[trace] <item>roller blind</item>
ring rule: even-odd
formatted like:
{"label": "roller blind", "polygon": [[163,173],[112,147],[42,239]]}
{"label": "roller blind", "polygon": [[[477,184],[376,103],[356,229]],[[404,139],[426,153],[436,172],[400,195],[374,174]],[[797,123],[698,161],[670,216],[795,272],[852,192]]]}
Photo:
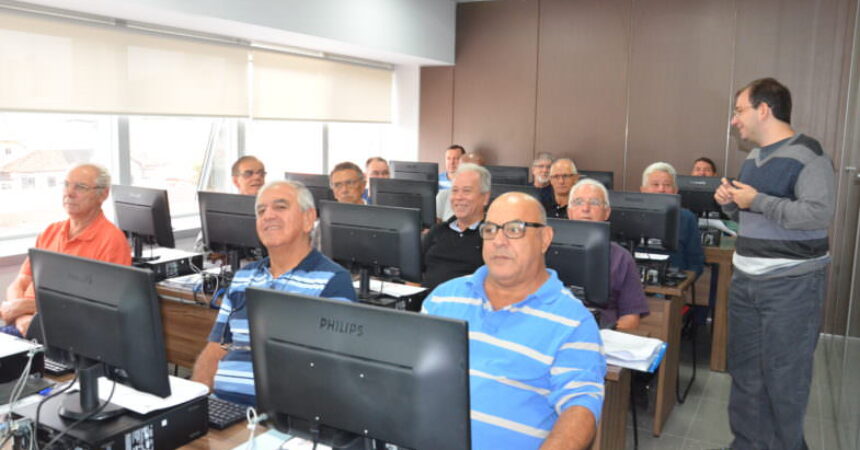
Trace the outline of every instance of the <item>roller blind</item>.
{"label": "roller blind", "polygon": [[253,69],[252,110],[253,118],[299,120],[386,122],[391,121],[392,70],[388,70],[332,61],[260,50],[252,50]]}
{"label": "roller blind", "polygon": [[248,49],[148,34],[105,26],[85,24],[0,10],[0,109],[31,111],[91,112],[95,113],[248,116]]}

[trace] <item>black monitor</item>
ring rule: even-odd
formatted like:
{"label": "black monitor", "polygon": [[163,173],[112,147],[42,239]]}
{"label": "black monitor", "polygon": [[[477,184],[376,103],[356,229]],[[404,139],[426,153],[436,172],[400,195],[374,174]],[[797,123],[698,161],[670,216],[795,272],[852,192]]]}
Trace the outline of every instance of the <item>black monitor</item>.
{"label": "black monitor", "polygon": [[392,177],[396,179],[405,179],[425,181],[434,181],[438,183],[439,170],[438,163],[401,161],[390,161],[389,164],[392,171]]}
{"label": "black monitor", "polygon": [[348,269],[357,269],[361,272],[359,298],[365,300],[370,299],[369,282],[370,275],[393,279],[420,282],[422,273],[421,245],[420,240],[421,222],[419,209],[384,206],[349,204],[326,201],[321,201],[320,206],[320,218],[319,229],[322,252]]}
{"label": "black monitor", "polygon": [[142,253],[143,243],[155,244],[159,246],[173,248],[175,244],[169,208],[168,194],[166,190],[140,187],[117,185],[112,185],[111,189],[117,221],[116,225],[133,239],[133,263],[140,263],[157,259],[157,257],[143,258]]}
{"label": "black monitor", "polygon": [[511,166],[500,166],[488,165],[484,167],[490,172],[492,178],[492,182],[496,184],[521,185],[529,185],[529,168],[525,167]]}
{"label": "black monitor", "polygon": [[211,251],[227,253],[233,275],[238,271],[242,254],[250,250],[261,249],[262,245],[259,240],[256,229],[255,196],[202,191],[198,191],[198,196],[201,225],[205,244]]}
{"label": "black monitor", "polygon": [[609,191],[611,209],[610,220],[612,239],[623,243],[629,247],[648,246],[648,239],[659,239],[661,250],[672,251],[677,250],[680,215],[680,196],[672,194],[659,194]]}
{"label": "black monitor", "polygon": [[720,212],[721,208],[714,198],[715,191],[721,184],[721,177],[709,177],[676,175],[676,183],[681,199],[681,207],[691,210],[695,215],[708,217],[708,213],[715,212]]}
{"label": "black monitor", "polygon": [[610,223],[550,218],[546,223],[553,228],[554,234],[552,242],[546,254],[546,265],[557,272],[560,280],[567,286],[581,299],[589,305],[604,307],[608,305],[610,293]]}
{"label": "black monitor", "polygon": [[495,183],[495,179],[493,178],[494,183],[491,186],[491,193],[489,203],[490,204],[498,197],[507,192],[521,192],[530,195],[539,201],[541,201],[540,194],[540,190],[532,185],[522,185],[500,184]]}
{"label": "black monitor", "polygon": [[29,257],[32,265],[38,314],[46,345],[75,354],[80,391],[66,396],[59,414],[63,417],[74,419],[90,416],[94,420],[100,420],[120,414],[123,410],[113,405],[108,405],[99,411],[97,377],[122,371],[133,389],[162,397],[170,396],[165,346],[154,275],[151,271],[36,249],[29,249]]}
{"label": "black monitor", "polygon": [[581,170],[577,173],[581,175],[581,177],[594,179],[599,182],[605,186],[607,190],[612,190],[613,188],[614,172],[608,171],[597,171]]}
{"label": "black monitor", "polygon": [[422,226],[426,228],[432,227],[436,222],[436,194],[438,190],[438,181],[425,181],[402,179],[378,178],[370,178],[370,197],[372,204],[377,205],[416,208],[421,210],[421,216]]}
{"label": "black monitor", "polygon": [[330,186],[329,175],[285,172],[285,180],[301,182],[312,194],[315,208],[319,211],[319,202],[322,200],[336,200]]}
{"label": "black monitor", "polygon": [[277,430],[339,448],[358,444],[363,450],[366,438],[414,449],[470,449],[470,416],[467,325],[462,321],[252,287],[246,290],[251,338],[257,409],[267,414]]}

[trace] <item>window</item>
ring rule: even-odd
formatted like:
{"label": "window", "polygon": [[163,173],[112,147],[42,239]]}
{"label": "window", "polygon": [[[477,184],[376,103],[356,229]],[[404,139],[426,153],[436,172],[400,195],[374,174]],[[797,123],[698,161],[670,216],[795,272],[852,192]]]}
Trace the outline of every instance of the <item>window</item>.
{"label": "window", "polygon": [[[68,167],[78,163],[91,162],[103,165],[114,173],[112,160],[116,130],[113,117],[105,115],[50,114],[44,113],[0,113],[0,140],[4,149],[0,156],[0,204],[4,205],[4,213],[0,215],[0,238],[10,238],[34,235],[43,230],[49,223],[65,219],[65,214],[62,208],[62,192],[56,181],[63,178]],[[50,179],[55,180],[52,186]]]}
{"label": "window", "polygon": [[245,154],[255,156],[263,162],[268,173],[267,180],[284,179],[284,172],[315,173],[323,173],[323,124],[318,122],[263,120],[251,120],[246,129],[246,141]]}
{"label": "window", "polygon": [[344,161],[352,161],[364,170],[365,163],[368,158],[374,156],[382,156],[388,159],[388,141],[391,125],[387,124],[363,123],[331,123],[328,128],[329,144],[328,171],[337,164]]}

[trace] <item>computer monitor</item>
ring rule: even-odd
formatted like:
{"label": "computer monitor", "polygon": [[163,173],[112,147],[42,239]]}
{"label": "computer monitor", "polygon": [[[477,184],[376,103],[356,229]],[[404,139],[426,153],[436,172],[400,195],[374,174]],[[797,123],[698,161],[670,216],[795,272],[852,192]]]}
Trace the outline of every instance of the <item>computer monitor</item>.
{"label": "computer monitor", "polygon": [[710,212],[720,212],[721,208],[714,198],[714,193],[721,183],[721,177],[709,177],[676,175],[676,183],[681,199],[681,206],[690,210],[697,215],[707,217]]}
{"label": "computer monitor", "polygon": [[327,201],[321,201],[320,206],[320,227],[322,252],[348,269],[358,269],[360,273],[359,299],[370,300],[369,283],[370,275],[392,279],[420,282],[422,273],[421,245],[420,240],[421,222],[419,209],[383,206],[347,204]]}
{"label": "computer monitor", "polygon": [[285,172],[285,179],[288,180],[301,182],[312,194],[314,201],[315,208],[319,211],[319,202],[322,200],[336,200],[330,186],[329,175]]}
{"label": "computer monitor", "polygon": [[599,182],[605,186],[607,190],[612,190],[613,188],[614,172],[608,171],[601,171],[579,170],[578,173],[581,177],[594,179]]}
{"label": "computer monitor", "polygon": [[165,345],[154,275],[151,271],[36,249],[29,249],[29,256],[32,266],[38,314],[46,345],[70,352],[75,355],[81,391],[67,395],[59,412],[62,417],[77,419],[92,415],[92,420],[102,420],[122,413],[122,409],[109,404],[99,412],[99,403],[97,377],[122,371],[133,389],[162,397],[170,396]]}
{"label": "computer monitor", "polygon": [[492,182],[496,184],[521,185],[529,185],[529,168],[525,167],[511,166],[504,166],[488,165],[484,167],[490,172],[492,178]]}
{"label": "computer monitor", "polygon": [[528,194],[540,201],[540,190],[532,185],[522,185],[498,184],[494,182],[491,186],[491,193],[489,202],[490,204],[498,197],[507,192],[520,192]]}
{"label": "computer monitor", "polygon": [[405,179],[425,181],[433,181],[438,182],[439,170],[438,163],[401,161],[389,161],[392,172],[392,177],[396,179]]}
{"label": "computer monitor", "polygon": [[144,258],[142,254],[143,244],[155,244],[159,246],[173,248],[175,244],[169,208],[168,194],[166,190],[140,187],[117,185],[112,185],[111,189],[116,217],[116,225],[133,239],[133,263],[140,263],[157,259],[157,257]]}
{"label": "computer monitor", "polygon": [[425,181],[402,179],[370,178],[370,198],[373,205],[394,206],[420,209],[422,226],[426,228],[432,227],[436,222],[436,194],[438,190],[438,181]]}
{"label": "computer monitor", "polygon": [[640,246],[649,246],[649,239],[658,239],[660,243],[660,248],[667,251],[673,251],[677,249],[680,217],[680,196],[672,194],[659,194],[609,191],[610,202],[611,206],[610,223],[612,239],[633,247]]}
{"label": "computer monitor", "polygon": [[610,223],[550,218],[546,223],[553,228],[554,234],[552,242],[546,254],[546,265],[557,272],[560,280],[567,286],[582,300],[591,306],[604,307],[608,305],[610,292]]}
{"label": "computer monitor", "polygon": [[363,442],[366,437],[402,447],[416,449],[470,449],[470,416],[467,325],[462,321],[252,287],[246,290],[256,394],[258,410],[266,414],[279,431],[339,447]]}
{"label": "computer monitor", "polygon": [[241,256],[249,251],[262,248],[256,229],[255,196],[202,191],[198,191],[198,196],[201,225],[205,244],[210,250],[227,254],[229,263],[233,274],[238,272]]}

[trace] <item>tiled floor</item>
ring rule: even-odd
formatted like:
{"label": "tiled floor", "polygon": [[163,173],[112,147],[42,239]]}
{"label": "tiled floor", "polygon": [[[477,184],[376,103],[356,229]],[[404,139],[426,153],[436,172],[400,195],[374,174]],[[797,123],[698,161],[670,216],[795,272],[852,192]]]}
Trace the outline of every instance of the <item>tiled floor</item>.
{"label": "tiled floor", "polygon": [[[637,408],[639,449],[645,450],[656,449],[713,449],[729,446],[733,438],[729,426],[727,409],[731,380],[727,373],[711,372],[708,367],[709,353],[709,332],[706,326],[699,329],[697,377],[684,404],[675,405],[660,437],[654,437],[651,432],[653,412],[653,397],[649,403],[650,410]],[[837,437],[837,424],[834,418],[834,407],[828,387],[822,345],[816,351],[816,363],[813,378],[813,385],[805,422],[806,441],[811,449],[846,450],[856,448],[841,445]],[[692,371],[690,342],[684,339],[681,357],[681,368],[680,383],[685,387]],[[632,417],[629,413],[626,442],[628,450],[634,448]],[[852,435],[857,436],[856,427]]]}

